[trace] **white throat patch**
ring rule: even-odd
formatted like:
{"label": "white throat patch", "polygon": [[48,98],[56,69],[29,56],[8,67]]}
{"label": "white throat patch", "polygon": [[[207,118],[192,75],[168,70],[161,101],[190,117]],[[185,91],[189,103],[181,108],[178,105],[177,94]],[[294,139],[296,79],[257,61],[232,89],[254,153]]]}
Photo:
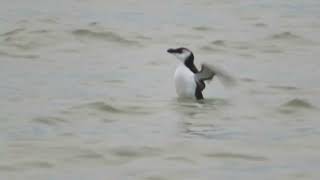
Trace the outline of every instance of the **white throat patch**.
{"label": "white throat patch", "polygon": [[186,50],[185,50],[184,49],[182,53],[173,53],[174,57],[175,55],[183,64],[187,59],[189,56],[190,58],[191,52]]}

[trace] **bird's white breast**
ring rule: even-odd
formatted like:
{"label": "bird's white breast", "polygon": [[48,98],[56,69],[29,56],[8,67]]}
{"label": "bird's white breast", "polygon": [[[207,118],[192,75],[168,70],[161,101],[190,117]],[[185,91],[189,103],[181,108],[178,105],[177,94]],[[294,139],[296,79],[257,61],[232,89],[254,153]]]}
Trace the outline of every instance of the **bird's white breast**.
{"label": "bird's white breast", "polygon": [[184,64],[181,64],[176,70],[174,76],[175,85],[176,91],[179,97],[186,97],[190,98],[190,97],[194,98],[195,96],[196,84],[194,76],[194,73],[189,70]]}

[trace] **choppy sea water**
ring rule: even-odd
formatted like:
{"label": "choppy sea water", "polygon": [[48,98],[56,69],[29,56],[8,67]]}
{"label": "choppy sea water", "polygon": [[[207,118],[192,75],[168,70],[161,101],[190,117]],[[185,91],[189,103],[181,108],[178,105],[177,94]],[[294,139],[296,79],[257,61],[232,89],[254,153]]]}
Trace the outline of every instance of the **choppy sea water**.
{"label": "choppy sea water", "polygon": [[[34,0],[24,1],[13,0],[2,2],[0,8],[0,148],[0,179],[140,179],[150,180],[189,179],[319,179],[320,155],[320,124],[319,120],[320,96],[320,62],[320,2],[315,0],[297,1],[234,1],[230,0],[170,1],[133,1],[72,0],[62,1]],[[177,99],[173,85],[173,74],[178,61],[166,53],[167,48],[185,46],[194,51],[197,65],[204,62],[221,66],[237,79],[237,86],[225,89],[216,78],[208,85],[204,93],[206,100],[201,103]]]}

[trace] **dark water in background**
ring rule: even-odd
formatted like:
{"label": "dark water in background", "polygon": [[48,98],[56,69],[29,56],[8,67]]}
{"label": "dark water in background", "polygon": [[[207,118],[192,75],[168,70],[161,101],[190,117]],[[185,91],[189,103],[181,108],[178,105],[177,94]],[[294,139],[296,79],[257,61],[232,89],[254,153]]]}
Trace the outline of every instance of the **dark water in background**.
{"label": "dark water in background", "polygon": [[[315,0],[299,1],[254,1],[242,2],[228,0],[172,1],[120,1],[84,0],[50,1],[46,0],[12,1],[2,0],[0,8],[0,138],[0,179],[140,179],[154,180],[177,179],[318,179],[320,175],[319,137],[320,133],[319,113],[320,103],[319,64],[320,46],[320,2]],[[172,77],[178,62],[165,52],[168,47],[186,46],[194,51],[197,63],[206,62],[222,66],[237,78],[238,84],[232,89],[224,89],[218,80],[212,81],[205,92],[207,100],[203,103],[176,100]]]}

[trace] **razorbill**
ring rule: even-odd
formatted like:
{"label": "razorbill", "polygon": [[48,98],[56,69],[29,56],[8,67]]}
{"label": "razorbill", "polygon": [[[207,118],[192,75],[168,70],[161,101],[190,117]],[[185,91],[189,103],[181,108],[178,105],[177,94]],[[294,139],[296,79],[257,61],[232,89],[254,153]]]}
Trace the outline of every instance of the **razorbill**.
{"label": "razorbill", "polygon": [[220,78],[224,84],[232,84],[233,79],[225,72],[223,70],[208,64],[202,64],[200,72],[194,64],[194,55],[189,49],[182,47],[175,49],[168,49],[167,52],[177,57],[181,62],[177,68],[174,75],[174,80],[176,91],[179,97],[184,98],[194,98],[198,100],[204,99],[202,92],[206,87],[205,81],[212,80],[215,75],[222,78]]}

